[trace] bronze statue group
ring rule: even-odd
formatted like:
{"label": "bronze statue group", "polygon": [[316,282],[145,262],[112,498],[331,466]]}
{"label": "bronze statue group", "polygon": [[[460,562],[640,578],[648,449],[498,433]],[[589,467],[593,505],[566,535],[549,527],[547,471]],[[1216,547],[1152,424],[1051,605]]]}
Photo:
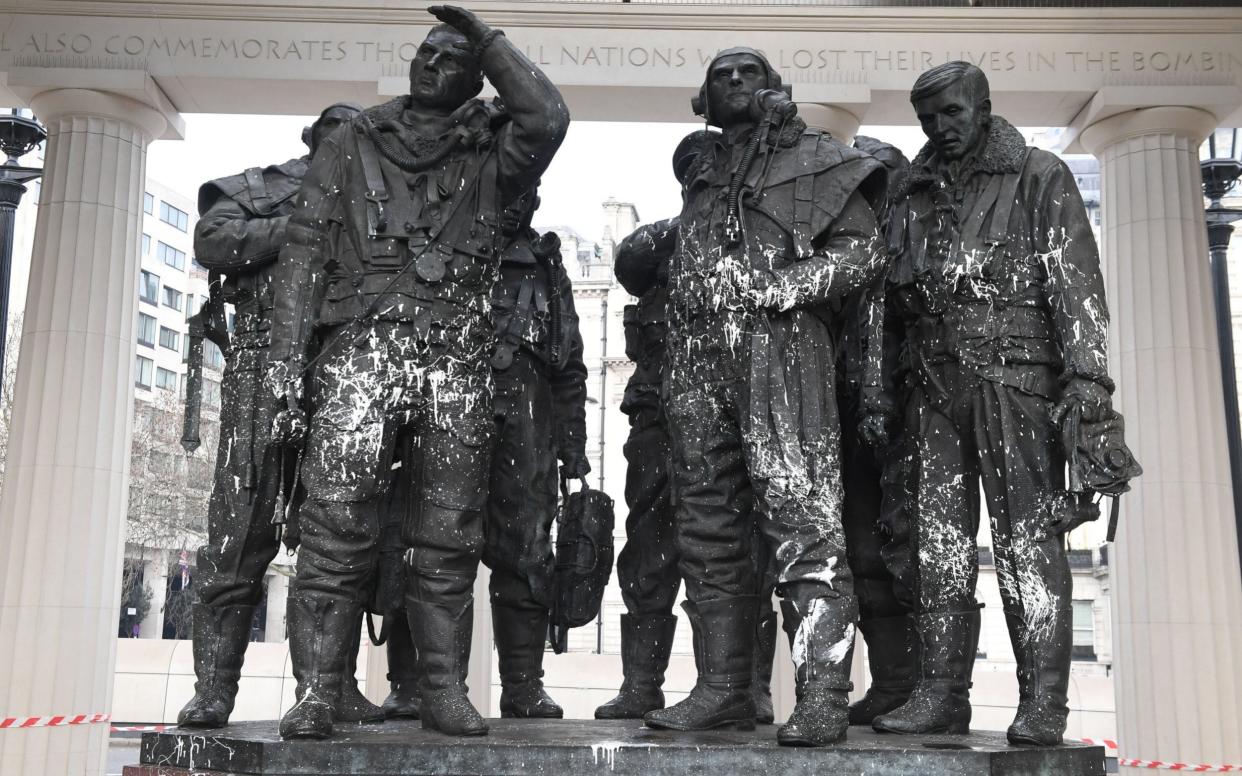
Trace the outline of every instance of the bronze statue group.
{"label": "bronze statue group", "polygon": [[[618,560],[624,685],[596,717],[640,720],[653,729],[692,730],[773,722],[770,682],[779,601],[795,667],[797,706],[775,735],[782,745],[821,746],[841,741],[851,723],[893,733],[966,733],[979,622],[976,543],[982,486],[1017,670],[1020,704],[1007,736],[1013,744],[1056,745],[1065,731],[1072,636],[1070,576],[1063,534],[1099,513],[1098,494],[1118,495],[1139,470],[1125,446],[1106,365],[1107,312],[1094,238],[1072,174],[1053,154],[1027,147],[1021,134],[991,110],[986,78],[976,66],[952,61],[919,75],[910,102],[929,142],[910,164],[889,145],[860,136],[852,147],[804,124],[777,73],[758,50],[735,47],[713,59],[692,108],[708,125],[681,141],[672,158],[683,201],[680,216],[641,228],[617,247],[616,276],[638,302],[625,310],[626,354],[636,363],[621,408],[629,416],[626,545]],[[410,95],[370,108],[330,105],[305,135],[309,156],[205,184],[195,238],[197,260],[213,274],[213,305],[234,304],[208,543],[199,551],[194,618],[195,695],[178,716],[182,727],[222,727],[231,713],[263,573],[283,540],[299,554],[287,606],[296,702],[279,723],[283,738],[328,738],[336,725],[408,717],[447,735],[482,735],[489,728],[465,694],[476,568],[486,562],[505,717],[562,717],[541,683],[553,579],[551,537],[559,481],[586,476],[582,343],[556,236],[531,229],[539,181],[567,131],[570,115],[555,86],[501,34],[462,8],[433,6],[438,20],[410,64]],[[367,612],[383,615],[393,690],[381,708],[364,699],[353,679],[360,629]],[[683,579],[699,677],[689,697],[666,709],[661,689],[676,626],[673,605]],[[847,704],[856,630],[867,641],[873,683],[860,703]],[[485,75],[500,96],[490,103],[477,99]]]}

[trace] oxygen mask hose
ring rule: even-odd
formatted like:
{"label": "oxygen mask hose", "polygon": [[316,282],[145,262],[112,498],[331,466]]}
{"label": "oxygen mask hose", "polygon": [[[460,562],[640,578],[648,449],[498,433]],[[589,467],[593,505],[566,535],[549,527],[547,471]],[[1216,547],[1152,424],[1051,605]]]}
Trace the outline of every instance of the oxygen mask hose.
{"label": "oxygen mask hose", "polygon": [[728,192],[726,226],[726,239],[728,247],[735,247],[740,243],[742,234],[740,212],[740,194],[742,186],[755,158],[760,144],[767,135],[777,109],[775,105],[766,110],[759,124],[753,132],[746,146],[737,169],[733,173]]}

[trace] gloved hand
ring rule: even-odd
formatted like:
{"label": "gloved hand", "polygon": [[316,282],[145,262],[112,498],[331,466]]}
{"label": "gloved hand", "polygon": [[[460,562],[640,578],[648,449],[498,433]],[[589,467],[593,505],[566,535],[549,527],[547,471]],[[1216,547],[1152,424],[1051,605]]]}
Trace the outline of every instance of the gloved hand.
{"label": "gloved hand", "polygon": [[306,369],[305,359],[298,357],[292,357],[286,360],[273,360],[268,363],[267,372],[263,377],[263,382],[276,398],[284,399],[289,396],[293,396],[295,400],[300,399],[302,390],[302,379]]}
{"label": "gloved hand", "polygon": [[568,480],[585,478],[591,472],[591,466],[584,453],[576,452],[563,456],[563,462],[560,468],[560,474],[562,478]]}
{"label": "gloved hand", "polygon": [[879,450],[887,446],[891,439],[890,429],[892,417],[888,413],[868,412],[858,424],[858,435],[874,450]]}
{"label": "gloved hand", "polygon": [[1060,426],[1070,411],[1076,406],[1081,406],[1081,419],[1089,423],[1101,421],[1111,417],[1113,413],[1109,391],[1098,383],[1084,378],[1074,377],[1065,387],[1061,399],[1050,413],[1050,420],[1056,426]]}
{"label": "gloved hand", "polygon": [[294,407],[279,411],[273,420],[272,429],[273,443],[294,447],[301,447],[305,442],[308,431],[308,419],[304,410]]}
{"label": "gloved hand", "polygon": [[436,5],[428,8],[429,12],[442,22],[454,28],[463,34],[472,43],[478,46],[492,29],[476,16],[473,12],[461,7],[449,5]]}

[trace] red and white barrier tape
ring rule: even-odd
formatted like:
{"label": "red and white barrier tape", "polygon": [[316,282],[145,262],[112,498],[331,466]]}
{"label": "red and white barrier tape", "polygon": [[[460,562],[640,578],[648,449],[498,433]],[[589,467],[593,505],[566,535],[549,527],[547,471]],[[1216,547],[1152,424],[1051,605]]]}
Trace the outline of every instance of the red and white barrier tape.
{"label": "red and white barrier tape", "polygon": [[1237,773],[1242,772],[1242,766],[1232,765],[1216,765],[1185,763],[1179,763],[1123,758],[1118,758],[1119,766],[1149,769],[1159,769],[1192,773]]}
{"label": "red and white barrier tape", "polygon": [[[1168,762],[1118,757],[1119,766],[1149,769],[1159,769],[1192,773],[1242,773],[1242,766],[1236,765],[1220,765]],[[1087,744],[1103,746],[1115,756],[1118,752],[1118,745],[1114,740],[1085,738],[1080,740]]]}
{"label": "red and white barrier tape", "polygon": [[174,725],[164,725],[123,726],[112,726],[109,732],[162,732],[174,728]]}
{"label": "red and white barrier tape", "polygon": [[109,721],[111,717],[107,714],[71,715],[33,717],[12,717],[0,718],[0,729],[15,728],[29,728],[92,724]]}

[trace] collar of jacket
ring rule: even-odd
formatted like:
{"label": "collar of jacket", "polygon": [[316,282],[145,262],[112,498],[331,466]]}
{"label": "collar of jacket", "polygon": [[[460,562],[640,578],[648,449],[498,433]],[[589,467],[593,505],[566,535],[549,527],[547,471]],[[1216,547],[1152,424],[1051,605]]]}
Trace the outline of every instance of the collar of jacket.
{"label": "collar of jacket", "polygon": [[[471,98],[454,111],[451,117],[451,126],[480,124],[494,129],[508,119],[502,108],[477,98]],[[409,105],[409,95],[404,95],[364,110],[367,118],[378,128],[389,122],[397,122],[405,125],[403,114]]]}
{"label": "collar of jacket", "polygon": [[[725,139],[723,133],[713,132],[704,138],[694,171],[687,178],[687,188],[704,181],[711,182],[714,178],[717,159],[731,159],[731,146]],[[796,145],[807,127],[803,120],[795,116],[779,127],[773,127],[770,131],[768,147],[774,143],[778,148],[790,148]],[[752,179],[756,170],[760,167],[765,148],[761,146],[752,170]],[[724,179],[726,186],[733,169],[730,169]],[[750,136],[748,134],[744,142],[748,142]]]}
{"label": "collar of jacket", "polygon": [[260,207],[256,207],[252,200],[245,172],[210,181],[201,186],[198,195],[198,206],[200,215],[204,213],[222,196],[233,200],[259,215],[266,215],[278,205],[297,193],[306,174],[310,160],[309,156],[303,156],[261,169],[269,200]]}
{"label": "collar of jacket", "polygon": [[[1026,148],[1025,137],[1002,116],[993,115],[983,150],[967,163],[959,177],[963,181],[976,174],[1003,174],[1020,172]],[[898,178],[894,186],[894,200],[905,196],[915,189],[927,187],[940,179],[934,152],[930,143],[925,144],[906,172]]]}

